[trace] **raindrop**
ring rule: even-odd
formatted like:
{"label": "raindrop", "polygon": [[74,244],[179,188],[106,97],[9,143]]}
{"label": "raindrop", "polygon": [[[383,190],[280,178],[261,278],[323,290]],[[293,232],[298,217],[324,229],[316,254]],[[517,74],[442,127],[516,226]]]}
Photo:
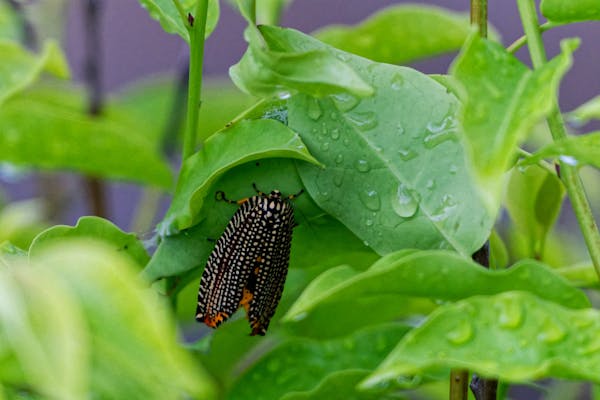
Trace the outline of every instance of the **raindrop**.
{"label": "raindrop", "polygon": [[417,155],[418,154],[414,151],[410,149],[403,148],[403,149],[398,150],[398,153],[400,157],[403,161],[408,161],[415,158]]}
{"label": "raindrop", "polygon": [[574,157],[567,155],[560,155],[559,157],[560,161],[561,161],[571,166],[577,166],[578,162]]}
{"label": "raindrop", "polygon": [[335,158],[335,162],[336,164],[340,164],[344,161],[344,157],[342,153],[338,154]]}
{"label": "raindrop", "polygon": [[435,222],[440,222],[446,220],[453,211],[457,206],[457,204],[452,195],[445,194],[442,199],[440,206],[431,216],[431,220]]}
{"label": "raindrop", "polygon": [[566,332],[564,328],[557,321],[553,321],[549,316],[543,323],[537,336],[538,340],[548,343],[555,343],[561,341],[566,336]]}
{"label": "raindrop", "polygon": [[345,138],[344,140],[343,138],[343,143],[345,146],[349,146],[350,144],[350,143],[349,139]]}
{"label": "raindrop", "polygon": [[456,140],[455,130],[456,124],[455,118],[451,115],[450,115],[445,118],[438,124],[430,122],[427,125],[426,130],[429,134],[425,136],[424,140],[423,142],[426,148],[433,148],[442,143],[448,140]]}
{"label": "raindrop", "polygon": [[338,187],[340,187],[342,185],[344,178],[344,170],[339,170],[341,171],[336,171],[334,174],[333,181],[334,179],[334,184]]}
{"label": "raindrop", "polygon": [[452,164],[449,168],[449,170],[450,174],[454,175],[458,171],[458,167],[456,165]]}
{"label": "raindrop", "polygon": [[312,120],[316,121],[321,117],[322,113],[322,111],[320,107],[319,102],[317,99],[311,98],[309,101],[307,112],[308,115]]}
{"label": "raindrop", "polygon": [[338,140],[340,136],[340,133],[338,129],[336,128],[332,130],[331,134],[331,138],[334,140]]}
{"label": "raindrop", "polygon": [[338,118],[338,114],[332,111],[330,114],[330,116],[331,120],[336,121]]}
{"label": "raindrop", "polygon": [[307,313],[305,312],[303,312],[298,314],[292,317],[293,321],[300,321],[306,318],[307,317]]}
{"label": "raindrop", "polygon": [[503,328],[510,329],[515,329],[519,327],[523,319],[523,313],[522,306],[512,297],[504,296],[496,301],[494,305],[499,313],[499,326]]}
{"label": "raindrop", "polygon": [[379,194],[374,190],[364,190],[359,193],[359,197],[361,201],[369,210],[376,211],[380,210],[381,203]]}
{"label": "raindrop", "polygon": [[277,97],[282,100],[285,100],[290,98],[291,97],[291,93],[288,91],[282,91],[277,94]]}
{"label": "raindrop", "polygon": [[395,73],[397,74],[394,74],[391,80],[391,88],[394,90],[400,90],[403,85],[404,81],[404,79],[399,73]]}
{"label": "raindrop", "polygon": [[376,113],[371,111],[365,112],[358,112],[347,114],[348,119],[359,129],[363,131],[368,131],[374,129],[378,124]]}
{"label": "raindrop", "polygon": [[323,142],[320,147],[321,150],[325,152],[329,150],[329,142]]}
{"label": "raindrop", "polygon": [[397,132],[401,135],[405,133],[405,130],[402,124],[398,122],[396,125]]}
{"label": "raindrop", "polygon": [[392,201],[392,206],[395,212],[400,216],[406,218],[413,216],[416,212],[418,207],[418,199],[415,199],[416,195],[411,192],[406,184],[402,183],[398,186],[396,197]]}
{"label": "raindrop", "polygon": [[445,337],[450,343],[455,345],[459,345],[463,344],[467,342],[472,338],[473,334],[473,328],[468,320],[461,320],[455,328],[446,333]]}
{"label": "raindrop", "polygon": [[349,111],[355,108],[361,100],[347,93],[338,93],[340,94],[335,94],[331,96],[333,101],[335,105],[340,111],[345,112]]}
{"label": "raindrop", "polygon": [[435,186],[435,181],[433,179],[429,179],[426,183],[426,188],[429,190],[433,190]]}
{"label": "raindrop", "polygon": [[341,61],[346,62],[350,60],[350,56],[346,53],[342,52],[340,52],[336,54],[336,57]]}
{"label": "raindrop", "polygon": [[370,166],[368,162],[368,161],[360,159],[356,161],[356,169],[360,172],[366,172],[370,171]]}
{"label": "raindrop", "polygon": [[369,227],[373,226],[373,222],[374,223],[372,219],[367,219],[365,220],[365,224],[368,228]]}

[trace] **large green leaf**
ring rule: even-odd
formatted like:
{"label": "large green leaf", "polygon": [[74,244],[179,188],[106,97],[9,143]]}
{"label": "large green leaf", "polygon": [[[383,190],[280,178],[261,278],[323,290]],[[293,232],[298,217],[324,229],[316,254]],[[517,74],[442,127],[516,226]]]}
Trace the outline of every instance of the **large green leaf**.
{"label": "large green leaf", "polygon": [[45,92],[38,95],[34,89],[13,98],[0,107],[0,160],[7,161],[15,164],[47,169],[66,169],[107,178],[130,180],[168,188],[172,180],[170,168],[143,134],[121,121],[91,117],[73,103],[74,99],[69,96],[57,96],[50,98]]}
{"label": "large green leaf", "polygon": [[560,211],[565,192],[562,184],[556,174],[536,165],[525,168],[513,168],[507,190],[506,207],[513,223],[527,241],[528,256],[532,258],[541,259],[543,252],[547,234],[553,226]]}
{"label": "large green leaf", "polygon": [[[342,59],[338,58],[321,48],[305,48],[301,46],[290,46],[289,39],[280,35],[287,35],[286,30],[280,30],[267,26],[255,27],[251,25],[246,30],[246,37],[249,42],[249,47],[240,61],[230,68],[230,76],[234,83],[244,92],[258,96],[267,97],[275,95],[282,97],[288,97],[290,93],[302,92],[319,97],[335,93],[347,92],[357,96],[369,96],[373,94],[373,89]],[[298,31],[288,30],[295,33],[297,38],[304,36]]]}
{"label": "large green leaf", "polygon": [[574,124],[578,125],[582,125],[592,120],[596,120],[600,119],[600,95],[591,99],[567,114],[568,120]]}
{"label": "large green leaf", "polygon": [[550,144],[544,147],[535,153],[530,157],[524,159],[521,164],[525,165],[534,164],[545,158],[557,158],[566,163],[572,165],[584,165],[588,164],[600,169],[600,131],[578,136],[573,136]]}
{"label": "large green leaf", "polygon": [[558,22],[562,23],[582,21],[600,20],[600,5],[597,0],[573,0],[569,1],[559,0],[542,0],[540,6],[542,14],[552,22]]}
{"label": "large green leaf", "polygon": [[467,97],[462,113],[462,121],[465,142],[468,148],[471,160],[490,211],[496,214],[499,204],[499,196],[502,176],[513,160],[516,147],[525,140],[535,123],[548,114],[556,102],[556,95],[560,79],[571,64],[571,53],[576,46],[576,41],[566,41],[562,43],[562,53],[554,59],[535,71],[529,69],[501,46],[474,35],[468,42],[452,68],[453,74],[464,86]]}
{"label": "large green leaf", "polygon": [[179,347],[173,323],[166,308],[158,302],[155,294],[140,286],[133,264],[110,249],[80,241],[70,241],[52,247],[32,258],[30,266],[14,265],[0,272],[0,284],[3,294],[0,304],[0,348],[3,354],[0,371],[2,383],[19,388],[29,388],[47,398],[83,398],[88,397],[109,398],[148,399],[178,398],[186,393],[193,398],[213,398],[213,387],[205,372]]}
{"label": "large green leaf", "polygon": [[468,15],[429,5],[403,4],[387,8],[376,13],[357,25],[351,27],[341,26],[333,26],[327,27],[314,33],[316,37],[328,44],[345,51],[368,58],[375,61],[396,64],[410,63],[419,59],[433,56],[460,49],[470,32],[470,25]]}
{"label": "large green leaf", "polygon": [[[183,38],[187,43],[190,40],[188,31],[186,27],[187,22],[182,19],[177,9],[173,0],[138,0],[142,7],[148,11],[150,17],[158,21],[166,32],[177,34]],[[205,32],[205,37],[208,37],[214,30],[218,22],[220,12],[218,0],[208,0],[208,11]],[[194,15],[195,6],[198,0],[180,0],[184,9],[186,19],[189,14]]]}
{"label": "large green leaf", "polygon": [[143,245],[133,233],[126,233],[121,230],[111,222],[103,218],[92,216],[80,217],[75,226],[59,225],[54,226],[44,231],[37,236],[32,243],[29,249],[30,256],[35,257],[46,247],[60,242],[68,238],[86,238],[104,242],[111,247],[114,251],[129,256],[139,266],[144,266],[149,261],[149,257]]}
{"label": "large green leaf", "polygon": [[159,226],[159,232],[164,236],[172,235],[180,230],[188,228],[198,223],[201,219],[199,212],[203,205],[212,184],[226,171],[238,165],[263,158],[283,157],[288,158],[294,158],[317,164],[319,163],[310,155],[298,135],[282,124],[272,119],[242,121],[210,137],[204,144],[202,150],[185,160],[179,178],[172,203],[164,219]]}
{"label": "large green leaf", "polygon": [[66,59],[59,47],[55,42],[51,41],[46,42],[40,55],[33,54],[26,50],[17,43],[7,40],[0,39],[0,105],[9,97],[22,90],[32,83],[42,72],[46,71],[62,78],[66,78],[70,75]]}
{"label": "large green leaf", "polygon": [[279,399],[288,392],[303,391],[314,389],[331,374],[344,370],[371,369],[390,351],[396,341],[400,339],[407,331],[407,327],[396,325],[386,325],[354,333],[344,338],[321,342],[304,339],[291,339],[282,343],[249,368],[234,385],[228,396],[229,399],[251,399],[262,400]]}
{"label": "large green leaf", "polygon": [[385,382],[430,371],[448,370],[452,368],[468,369],[484,376],[495,377],[507,382],[519,382],[550,377],[591,380],[600,383],[600,312],[592,309],[576,310],[568,309],[525,292],[508,292],[491,297],[474,297],[455,304],[444,305],[431,315],[426,322],[406,335],[390,355],[361,386],[366,387],[377,387]]}
{"label": "large green leaf", "polygon": [[[525,260],[506,270],[487,270],[470,260],[451,252],[443,251],[402,251],[385,256],[364,272],[358,272],[344,265],[329,270],[313,280],[284,317],[284,321],[289,322],[294,330],[306,334],[338,334],[358,327],[407,315],[407,306],[412,298],[426,298],[437,300],[454,301],[476,295],[490,295],[509,290],[529,291],[543,298],[574,308],[589,307],[589,302],[584,294],[538,261]],[[336,324],[327,324],[332,315],[336,316]]]}
{"label": "large green leaf", "polygon": [[319,206],[338,219],[380,254],[407,247],[428,248],[452,248],[466,255],[478,249],[487,238],[493,221],[481,202],[465,164],[464,154],[456,135],[456,115],[459,101],[436,82],[412,69],[377,63],[339,51],[297,31],[264,26],[263,36],[277,38],[281,46],[303,49],[319,49],[345,60],[376,90],[376,95],[361,100],[346,94],[317,99],[302,95],[293,96],[288,102],[289,111],[288,118],[289,126],[300,134],[313,155],[325,165],[325,169],[302,165],[298,166],[304,183]]}

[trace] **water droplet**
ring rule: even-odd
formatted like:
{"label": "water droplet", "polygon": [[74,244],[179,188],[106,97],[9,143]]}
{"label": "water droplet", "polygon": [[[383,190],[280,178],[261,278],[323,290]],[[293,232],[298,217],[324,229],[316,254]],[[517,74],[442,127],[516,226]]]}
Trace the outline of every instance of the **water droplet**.
{"label": "water droplet", "polygon": [[429,191],[430,190],[434,189],[435,185],[435,181],[433,179],[429,179],[426,183],[426,187]]}
{"label": "water droplet", "polygon": [[311,131],[311,133],[316,135],[318,132],[317,128],[312,128]]}
{"label": "water droplet", "polygon": [[336,121],[338,119],[338,115],[337,113],[332,111],[330,114],[330,116],[331,120]]}
{"label": "water droplet", "polygon": [[514,297],[510,296],[503,296],[495,302],[494,306],[497,310],[499,314],[499,326],[503,328],[510,329],[515,329],[519,327],[523,319],[523,310],[521,305]]}
{"label": "water droplet", "polygon": [[442,200],[439,208],[435,210],[434,214],[431,216],[431,220],[435,222],[440,222],[446,220],[453,211],[456,208],[457,204],[452,195],[446,194],[442,197]]}
{"label": "water droplet", "polygon": [[340,94],[335,94],[331,96],[332,99],[336,107],[339,111],[345,112],[349,111],[355,108],[359,103],[360,99],[353,96],[347,93],[338,93]]}
{"label": "water droplet", "polygon": [[344,157],[342,153],[338,154],[335,158],[335,162],[336,164],[340,164],[344,161]]}
{"label": "water droplet", "polygon": [[397,123],[396,125],[396,129],[398,134],[401,135],[405,133],[405,130],[402,124],[401,123]]}
{"label": "water droplet", "polygon": [[564,162],[566,164],[573,166],[577,166],[578,162],[574,157],[567,155],[560,155],[559,157],[560,161]]}
{"label": "water droplet", "polygon": [[340,136],[340,133],[338,129],[336,128],[331,131],[331,138],[334,140],[338,140]]}
{"label": "water droplet", "polygon": [[292,318],[294,322],[295,321],[300,321],[306,318],[307,317],[307,313],[306,312],[302,312],[302,313],[297,314]]}
{"label": "water droplet", "polygon": [[381,203],[379,194],[375,190],[367,189],[359,192],[359,197],[361,201],[369,210],[376,211],[380,210]]}
{"label": "water droplet", "polygon": [[541,327],[537,336],[538,340],[548,343],[555,343],[561,341],[566,336],[566,332],[564,328],[558,321],[554,321],[551,317],[548,317],[543,323]]}
{"label": "water droplet", "polygon": [[416,152],[408,148],[398,149],[398,153],[400,157],[403,161],[408,161],[415,158],[417,155],[417,153]]}
{"label": "water droplet", "polygon": [[450,343],[455,345],[459,345],[463,344],[467,342],[472,338],[473,334],[473,329],[470,322],[467,320],[461,320],[453,329],[446,333],[445,337]]}
{"label": "water droplet", "polygon": [[329,150],[329,142],[323,142],[320,147],[321,150],[325,152]]}
{"label": "water droplet", "polygon": [[290,98],[291,97],[291,93],[288,91],[282,91],[277,94],[277,97],[282,100],[285,100]]}
{"label": "water droplet", "polygon": [[338,52],[336,55],[337,58],[341,61],[346,62],[350,60],[350,56],[346,53],[342,52]]}
{"label": "water droplet", "polygon": [[392,206],[395,212],[400,216],[406,218],[413,216],[416,212],[418,207],[418,200],[416,194],[411,193],[407,185],[402,182],[398,187],[396,197],[392,199]]}
{"label": "water droplet", "polygon": [[344,170],[336,170],[334,173],[334,178],[333,176],[334,184],[338,187],[340,187],[342,185],[344,178]]}
{"label": "water droplet", "polygon": [[455,119],[451,114],[443,119],[440,123],[435,123],[429,122],[426,127],[426,133],[428,133],[425,137],[423,142],[426,148],[433,148],[442,143],[448,140],[456,140],[457,138],[455,134],[456,123]]}
{"label": "water droplet", "polygon": [[359,129],[363,131],[368,131],[374,129],[378,125],[377,116],[375,112],[369,111],[364,112],[358,112],[347,114],[347,118]]}
{"label": "water droplet", "polygon": [[458,171],[458,167],[456,165],[452,164],[449,168],[449,170],[450,174],[454,175]]}
{"label": "water droplet", "polygon": [[312,120],[316,121],[321,117],[322,113],[321,106],[320,108],[319,102],[317,99],[311,98],[309,101],[308,105],[307,114]]}
{"label": "water droplet", "polygon": [[356,169],[360,172],[366,172],[370,171],[370,166],[368,162],[368,161],[360,159],[356,161]]}
{"label": "water droplet", "polygon": [[397,73],[395,74],[394,74],[391,80],[391,88],[394,90],[400,90],[403,85],[404,81],[404,79],[401,74]]}
{"label": "water droplet", "polygon": [[343,143],[346,147],[350,145],[350,143],[349,139],[345,138],[344,140],[343,138]]}
{"label": "water droplet", "polygon": [[374,223],[372,219],[367,219],[365,220],[365,224],[367,227],[371,227]]}

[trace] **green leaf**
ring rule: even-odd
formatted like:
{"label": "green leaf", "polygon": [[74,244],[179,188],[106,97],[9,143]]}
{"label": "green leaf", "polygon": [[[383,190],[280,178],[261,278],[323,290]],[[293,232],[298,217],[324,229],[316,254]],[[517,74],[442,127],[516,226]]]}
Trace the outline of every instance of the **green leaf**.
{"label": "green leaf", "polygon": [[[454,301],[476,295],[490,295],[509,290],[520,290],[529,291],[543,298],[574,308],[582,308],[590,305],[584,293],[573,287],[543,264],[532,260],[525,260],[506,270],[488,270],[468,259],[448,251],[402,251],[385,257],[363,272],[358,272],[344,266],[330,269],[312,281],[283,318],[285,322],[295,323],[291,326],[297,332],[307,333],[324,331],[328,334],[335,334],[369,324],[386,321],[407,314],[404,305],[411,297],[450,301]],[[319,328],[327,324],[332,315],[336,315],[335,327]]]}
{"label": "green leaf", "polygon": [[451,11],[443,8],[424,5],[410,5],[406,4],[389,7],[376,13],[357,25],[349,27],[343,26],[333,26],[327,27],[314,33],[317,38],[334,47],[379,62],[394,64],[405,64],[424,58],[438,55],[460,49],[471,31],[468,15]]}
{"label": "green leaf", "polygon": [[[43,93],[38,97],[34,89],[13,98],[0,108],[0,160],[45,169],[66,169],[106,178],[123,179],[169,188],[172,179],[169,165],[162,158],[144,135],[120,121],[91,117],[82,110],[70,103],[73,99],[69,96],[56,96],[51,100]],[[67,104],[61,101],[67,98]]]}
{"label": "green leaf", "polygon": [[75,226],[59,225],[54,226],[40,233],[34,240],[29,249],[30,256],[35,257],[47,246],[61,242],[67,238],[84,238],[102,241],[111,247],[115,251],[121,254],[125,254],[131,258],[138,266],[144,266],[149,261],[149,257],[143,245],[133,233],[126,233],[121,230],[111,222],[103,218],[92,216],[80,217]]}
{"label": "green leaf", "polygon": [[229,394],[228,399],[279,399],[287,393],[297,391],[305,391],[314,389],[330,375],[340,371],[362,369],[370,369],[377,365],[391,349],[396,341],[400,339],[407,331],[406,326],[392,325],[386,325],[354,333],[344,338],[321,342],[304,339],[291,339],[282,343],[263,357],[245,372],[235,383]]}
{"label": "green leaf", "polygon": [[195,398],[213,399],[214,389],[205,372],[179,346],[174,326],[166,308],[158,302],[155,294],[142,287],[137,279],[134,266],[129,260],[102,246],[79,241],[68,241],[48,248],[37,256],[31,257],[31,266],[17,265],[0,272],[0,283],[3,295],[0,304],[0,332],[3,361],[12,357],[18,361],[9,369],[0,368],[3,384],[7,375],[11,377],[10,383],[17,387],[29,387],[49,398],[84,398],[90,396],[100,398],[157,399],[177,398],[184,395]]}
{"label": "green leaf", "polygon": [[[187,21],[182,20],[173,0],[138,0],[141,6],[147,10],[151,18],[158,20],[163,29],[168,33],[177,34],[189,43],[190,40],[187,28]],[[208,9],[205,33],[206,39],[214,31],[219,19],[220,9],[218,0],[208,0]],[[185,17],[189,14],[194,14],[196,4],[198,0],[180,0],[184,9]]]}
{"label": "green leaf", "polygon": [[28,248],[31,242],[38,233],[47,228],[49,224],[46,219],[46,204],[40,199],[29,199],[10,203],[0,210],[0,242],[9,241],[15,245],[22,248]]}
{"label": "green leaf", "polygon": [[8,241],[0,242],[0,268],[7,267],[12,263],[18,258],[23,258],[27,257],[27,252],[12,243]]}
{"label": "green leaf", "polygon": [[257,20],[258,24],[271,25],[278,25],[282,14],[286,7],[287,7],[291,4],[292,0],[256,0],[256,8]]}
{"label": "green leaf", "polygon": [[558,158],[567,164],[580,166],[588,164],[600,169],[600,131],[587,134],[578,136],[574,136],[549,144],[529,157],[522,160],[520,164],[525,165],[534,164],[545,158]]}
{"label": "green leaf", "polygon": [[597,287],[599,283],[598,275],[595,270],[593,264],[590,262],[584,262],[573,265],[555,269],[555,272],[565,278],[573,285],[579,287]]}
{"label": "green leaf", "polygon": [[164,219],[159,225],[158,230],[162,236],[172,235],[178,231],[192,226],[201,221],[199,211],[202,207],[212,184],[226,171],[238,165],[263,158],[281,157],[294,158],[317,164],[319,163],[309,154],[298,135],[281,123],[271,120],[257,120],[253,121],[241,121],[212,136],[205,142],[202,150],[185,160],[179,178],[172,203]]}
{"label": "green leaf", "polygon": [[[459,102],[434,80],[412,69],[377,63],[339,51],[308,37],[299,37],[295,31],[279,30],[279,35],[290,35],[289,42],[295,42],[304,49],[325,49],[348,63],[376,90],[376,95],[361,100],[346,94],[317,99],[302,95],[293,96],[288,102],[288,125],[300,134],[310,151],[327,167],[322,170],[303,164],[299,168],[304,184],[319,206],[339,220],[381,255],[402,248],[452,248],[468,256],[486,241],[493,221],[480,199],[465,163],[464,153],[456,135],[456,116]],[[278,28],[265,27],[265,32]]]}
{"label": "green leaf", "polygon": [[261,25],[258,29],[250,25],[246,31],[246,37],[249,42],[249,47],[240,61],[230,68],[230,76],[234,83],[244,92],[258,96],[267,97],[275,95],[286,97],[291,93],[300,92],[319,97],[335,93],[347,92],[360,97],[373,95],[373,89],[344,61],[334,56],[323,48],[312,46],[308,47],[303,46],[310,37],[292,29],[283,29]]}
{"label": "green leaf", "polygon": [[513,168],[507,190],[506,207],[513,223],[528,241],[528,257],[541,259],[543,252],[547,234],[555,223],[561,208],[565,192],[562,184],[556,174],[536,165],[525,168]]}
{"label": "green leaf", "polygon": [[462,121],[465,142],[469,150],[469,155],[490,211],[495,215],[499,205],[499,193],[501,189],[502,176],[513,160],[516,147],[525,140],[535,124],[549,113],[556,101],[556,94],[561,77],[571,65],[571,54],[577,44],[576,40],[563,41],[562,46],[562,53],[551,61],[535,71],[530,70],[501,46],[474,35],[468,42],[452,68],[452,73],[464,86],[467,97],[462,113]]}
{"label": "green leaf", "polygon": [[19,18],[16,12],[11,7],[8,2],[0,2],[0,40],[4,39],[19,42],[21,38],[22,34],[22,30]]}
{"label": "green leaf", "polygon": [[551,377],[569,379],[579,379],[600,382],[600,345],[598,333],[600,329],[600,312],[592,309],[574,310],[541,299],[529,293],[519,292],[508,292],[491,297],[474,297],[455,304],[444,305],[432,314],[426,322],[406,335],[388,357],[361,386],[365,388],[373,387],[404,376],[455,368],[465,368],[484,376],[494,377],[507,382],[520,382]]}
{"label": "green leaf", "polygon": [[43,72],[48,72],[60,78],[69,78],[69,71],[66,58],[55,41],[49,41],[45,42],[43,50],[40,55],[33,54],[21,47],[18,43],[0,39],[0,52],[1,56],[0,69],[0,105],[7,99],[30,85]]}
{"label": "green leaf", "polygon": [[542,0],[540,6],[541,13],[550,21],[563,23],[583,21],[600,20],[600,4],[595,0],[574,0],[570,1],[556,0]]}
{"label": "green leaf", "polygon": [[572,123],[576,125],[584,125],[592,120],[596,120],[600,119],[600,95],[591,99],[580,106],[566,115],[567,119]]}

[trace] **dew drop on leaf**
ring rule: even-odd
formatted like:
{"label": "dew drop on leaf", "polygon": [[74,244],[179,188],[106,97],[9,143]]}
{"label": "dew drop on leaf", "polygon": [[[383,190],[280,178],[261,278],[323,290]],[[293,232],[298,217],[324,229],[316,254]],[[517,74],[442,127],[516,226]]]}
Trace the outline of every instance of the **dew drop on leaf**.
{"label": "dew drop on leaf", "polygon": [[447,332],[445,336],[448,341],[452,344],[456,345],[460,345],[465,343],[472,339],[473,333],[473,329],[470,322],[467,320],[463,320],[458,323],[458,325],[448,332]]}
{"label": "dew drop on leaf", "polygon": [[340,134],[339,129],[336,128],[331,131],[331,138],[334,140],[338,140],[340,136]]}
{"label": "dew drop on leaf", "polygon": [[395,74],[394,74],[391,80],[391,88],[394,90],[400,90],[403,85],[404,81],[404,79],[401,74],[397,73]]}
{"label": "dew drop on leaf", "polygon": [[559,158],[559,160],[568,165],[573,166],[577,166],[578,162],[577,161],[574,157],[567,155],[560,155]]}
{"label": "dew drop on leaf", "polygon": [[317,99],[311,98],[308,103],[307,115],[313,120],[316,121],[321,117],[322,113],[321,106],[320,108],[319,102]]}
{"label": "dew drop on leaf", "polygon": [[375,112],[369,111],[364,112],[355,112],[350,114],[346,114],[346,115],[350,122],[354,124],[356,127],[362,131],[368,131],[374,129],[378,124],[377,116]]}
{"label": "dew drop on leaf", "polygon": [[360,159],[356,161],[356,168],[359,172],[363,172],[364,173],[370,171],[370,166],[368,162],[368,161]]}
{"label": "dew drop on leaf", "polygon": [[408,218],[412,216],[416,213],[418,206],[418,199],[414,198],[417,197],[411,192],[406,184],[400,182],[396,193],[396,197],[392,199],[392,207],[396,214],[404,218]]}
{"label": "dew drop on leaf", "polygon": [[343,170],[336,171],[333,178],[335,186],[339,187],[342,185],[344,178],[344,170],[342,169]]}
{"label": "dew drop on leaf", "polygon": [[446,194],[442,198],[441,204],[434,212],[431,216],[431,220],[435,222],[440,222],[446,220],[457,206],[457,204],[452,195]]}
{"label": "dew drop on leaf", "polygon": [[540,328],[537,338],[539,340],[548,343],[555,343],[560,341],[565,338],[566,334],[566,330],[559,322],[555,321],[548,317],[544,322]]}
{"label": "dew drop on leaf", "polygon": [[417,155],[418,154],[414,151],[410,149],[403,148],[398,150],[398,153],[400,157],[403,161],[408,161],[415,158]]}
{"label": "dew drop on leaf", "polygon": [[339,153],[335,158],[335,162],[336,164],[340,164],[344,161],[344,157],[343,154]]}
{"label": "dew drop on leaf", "polygon": [[398,134],[401,135],[405,133],[405,130],[402,124],[401,123],[397,123],[396,125],[396,129]]}
{"label": "dew drop on leaf", "polygon": [[498,318],[499,326],[506,329],[515,329],[519,327],[523,319],[523,310],[521,305],[512,297],[505,296],[498,299],[494,304],[494,306],[498,312]]}
{"label": "dew drop on leaf", "polygon": [[335,94],[331,96],[332,99],[337,109],[343,112],[349,111],[355,108],[361,100],[347,93],[338,93],[340,94]]}
{"label": "dew drop on leaf", "polygon": [[323,142],[320,147],[321,150],[325,152],[329,150],[329,142]]}
{"label": "dew drop on leaf", "polygon": [[429,179],[426,183],[426,188],[429,190],[433,190],[435,187],[435,181],[433,179]]}
{"label": "dew drop on leaf", "polygon": [[360,200],[364,206],[370,210],[374,211],[378,211],[381,206],[381,202],[379,194],[374,190],[367,189],[359,192],[359,196]]}

